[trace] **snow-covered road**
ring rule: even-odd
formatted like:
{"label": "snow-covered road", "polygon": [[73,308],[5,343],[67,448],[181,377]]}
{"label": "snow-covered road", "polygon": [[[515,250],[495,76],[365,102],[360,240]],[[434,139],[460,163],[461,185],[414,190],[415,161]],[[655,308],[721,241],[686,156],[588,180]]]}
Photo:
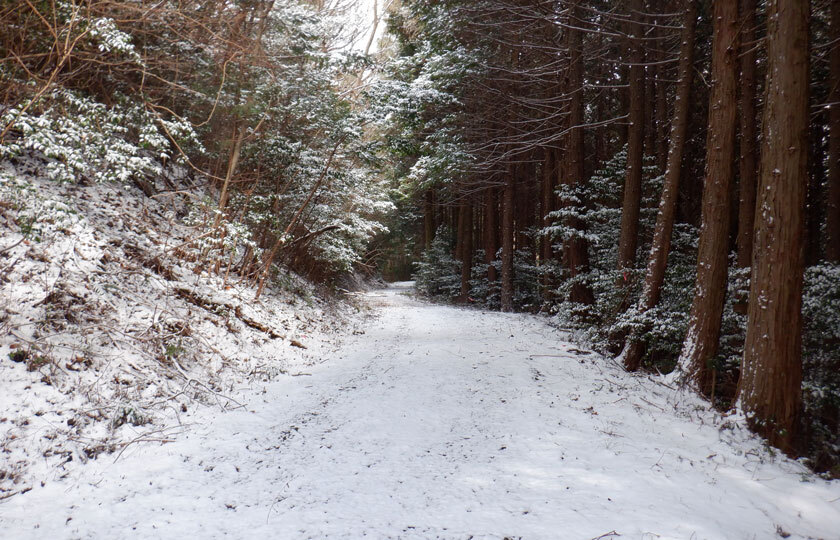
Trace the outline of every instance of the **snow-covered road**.
{"label": "snow-covered road", "polygon": [[641,375],[627,375],[611,361],[575,348],[537,318],[431,305],[412,299],[399,286],[367,295],[381,315],[360,335],[348,340],[340,351],[302,376],[281,378],[252,393],[245,409],[214,416],[211,411],[172,444],[132,444],[116,462],[106,455],[79,469],[79,473],[0,503],[0,538],[445,538],[589,539],[593,538],[768,539],[783,533],[795,538],[840,539],[840,485],[812,477],[801,465],[772,455],[733,421],[717,419],[702,402]]}

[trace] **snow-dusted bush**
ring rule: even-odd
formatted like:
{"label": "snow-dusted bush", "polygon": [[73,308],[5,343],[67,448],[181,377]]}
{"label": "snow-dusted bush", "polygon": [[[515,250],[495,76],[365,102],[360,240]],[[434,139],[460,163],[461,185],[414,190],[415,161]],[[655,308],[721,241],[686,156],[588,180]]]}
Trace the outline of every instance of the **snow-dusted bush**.
{"label": "snow-dusted bush", "polygon": [[19,231],[26,238],[36,241],[40,241],[46,236],[62,230],[67,230],[83,218],[63,201],[53,199],[42,195],[34,184],[26,179],[9,172],[0,172],[0,213],[9,212]]}
{"label": "snow-dusted bush", "polygon": [[[641,315],[635,309],[641,289],[662,181],[651,157],[645,157],[643,198],[639,227],[639,242],[635,267],[617,271],[619,231],[621,224],[622,188],[626,173],[626,148],[622,148],[583,184],[573,187],[563,185],[558,191],[564,207],[549,214],[550,224],[540,232],[552,241],[554,251],[562,255],[563,242],[573,238],[584,238],[589,244],[590,270],[572,279],[563,265],[556,265],[552,281],[557,284],[545,308],[556,315],[558,322],[564,326],[578,329],[582,335],[604,349],[615,350],[623,336],[632,335],[649,344],[648,357],[663,358],[677,350],[685,323],[682,310],[686,300],[685,285],[693,276],[695,231],[687,225],[677,225],[674,231],[673,246],[661,302],[654,311]],[[583,283],[592,289],[594,302],[588,305],[567,301],[575,283]],[[569,218],[576,218],[583,226],[583,231],[567,226]]]}
{"label": "snow-dusted bush", "polygon": [[416,282],[416,288],[425,295],[439,300],[454,301],[460,294],[460,281],[461,263],[454,258],[452,254],[454,247],[454,236],[450,227],[443,225],[438,229],[429,249],[424,252],[421,259],[416,265],[417,269],[413,277]]}
{"label": "snow-dusted bush", "polygon": [[[808,427],[809,458],[817,470],[824,470],[832,465],[837,469],[840,462],[840,265],[826,263],[807,268],[805,275],[803,302],[803,398],[805,414],[805,423]],[[835,476],[840,478],[840,470],[835,470]]]}
{"label": "snow-dusted bush", "polygon": [[46,173],[51,180],[62,182],[76,182],[83,177],[94,182],[126,182],[134,178],[162,174],[161,161],[173,158],[173,147],[165,134],[164,127],[171,134],[192,142],[196,141],[194,132],[188,123],[165,121],[124,97],[122,102],[110,107],[72,91],[59,89],[25,111],[23,106],[6,110],[0,117],[0,125],[11,124],[13,136],[0,144],[0,159],[6,159],[30,152],[47,160]]}
{"label": "snow-dusted bush", "polygon": [[[500,280],[489,281],[487,276],[490,265],[486,262],[485,252],[482,248],[476,251],[471,272],[470,287],[470,298],[486,308],[495,310],[500,309]],[[497,252],[497,256],[492,264],[495,268],[498,277],[501,269],[500,256],[500,252]]]}
{"label": "snow-dusted bush", "polygon": [[[524,249],[515,251],[513,263],[513,305],[516,310],[535,312],[539,310],[542,300],[542,282],[541,277],[545,269],[532,263],[533,255],[530,251]],[[488,270],[490,265],[485,261],[485,250],[476,250],[471,271],[470,288],[470,299],[489,309],[499,309],[501,305],[500,287],[501,265],[501,249],[497,252],[496,257],[492,264],[496,271],[497,280],[491,282],[487,278]]]}

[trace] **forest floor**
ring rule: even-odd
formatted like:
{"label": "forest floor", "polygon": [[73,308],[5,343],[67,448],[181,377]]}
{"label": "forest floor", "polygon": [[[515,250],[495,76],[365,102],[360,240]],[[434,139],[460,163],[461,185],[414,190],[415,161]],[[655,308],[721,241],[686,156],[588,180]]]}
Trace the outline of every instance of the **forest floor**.
{"label": "forest floor", "polygon": [[207,407],[194,415],[191,426],[171,442],[132,444],[115,457],[102,455],[57,480],[0,502],[0,537],[13,538],[373,538],[514,539],[668,538],[699,539],[837,538],[840,527],[840,483],[821,480],[798,463],[777,455],[746,431],[738,416],[722,417],[692,395],[644,375],[627,373],[609,360],[571,344],[540,318],[428,304],[412,297],[404,283],[366,294],[363,299],[379,315],[334,351],[298,374],[251,385],[232,396],[247,406],[220,414]]}

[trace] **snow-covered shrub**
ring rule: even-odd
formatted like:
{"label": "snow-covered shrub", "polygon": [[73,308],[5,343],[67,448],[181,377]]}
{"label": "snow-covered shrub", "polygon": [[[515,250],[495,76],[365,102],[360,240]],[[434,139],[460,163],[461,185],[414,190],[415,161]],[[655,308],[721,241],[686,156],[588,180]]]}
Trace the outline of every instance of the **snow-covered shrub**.
{"label": "snow-covered shrub", "polygon": [[[485,252],[482,248],[476,251],[471,272],[470,289],[470,298],[486,308],[496,310],[500,308],[500,281],[497,279],[491,282],[487,278],[490,265],[485,262]],[[493,264],[496,270],[496,275],[500,276],[500,253],[499,251]]]}
{"label": "snow-covered shrub", "polygon": [[[805,416],[805,423],[808,427],[809,458],[817,471],[833,467],[840,469],[840,457],[840,264],[822,264],[807,268],[805,276],[802,312],[803,316],[803,397]],[[840,470],[834,475],[840,478]]]}
{"label": "snow-covered shrub", "polygon": [[47,159],[46,172],[48,178],[60,182],[75,182],[83,177],[94,182],[126,182],[137,177],[160,175],[162,171],[160,161],[173,158],[171,143],[160,126],[192,142],[196,141],[194,132],[188,123],[161,121],[146,109],[123,98],[123,102],[110,107],[74,92],[62,89],[54,91],[48,98],[25,111],[23,106],[6,110],[0,117],[0,125],[12,124],[12,135],[0,145],[0,159],[8,159],[29,152]]}
{"label": "snow-covered shrub", "polygon": [[610,331],[621,335],[626,334],[646,344],[644,362],[649,366],[664,372],[672,370],[679,355],[688,325],[689,313],[693,297],[696,267],[697,231],[693,226],[686,224],[675,224],[665,277],[661,290],[660,300],[655,307],[642,314],[638,310],[637,298],[634,294],[634,302],[628,310],[619,316]]}
{"label": "snow-covered shrub", "polygon": [[24,178],[8,172],[0,172],[0,214],[9,213],[12,219],[16,224],[20,233],[25,237],[39,242],[46,236],[62,230],[66,230],[82,219],[78,212],[62,201],[56,200],[43,196],[32,182]]}
{"label": "snow-covered shrub", "polygon": [[461,263],[454,258],[452,254],[454,247],[454,236],[450,227],[443,225],[438,229],[429,249],[424,252],[420,261],[416,264],[417,268],[413,278],[416,282],[416,288],[425,295],[440,300],[454,301],[460,294],[460,281]]}
{"label": "snow-covered shrub", "polygon": [[518,310],[535,312],[539,310],[541,305],[541,293],[540,295],[542,269],[533,263],[534,259],[532,250],[528,249],[522,249],[514,251],[513,267],[513,302],[514,308]]}
{"label": "snow-covered shrub", "polygon": [[117,26],[116,22],[111,18],[100,18],[91,22],[89,29],[89,34],[101,52],[109,53],[129,58],[139,64],[142,64],[142,59],[132,43],[131,35],[120,30]]}
{"label": "snow-covered shrub", "polygon": [[721,325],[718,353],[713,361],[717,377],[716,399],[721,400],[718,404],[726,408],[729,404],[728,400],[734,396],[740,371],[740,366],[743,354],[747,317],[746,311],[750,284],[750,268],[738,268],[735,263],[735,253],[730,256],[727,288]]}
{"label": "snow-covered shrub", "polygon": [[[576,329],[583,339],[591,341],[601,349],[617,353],[627,336],[645,343],[644,364],[664,372],[673,369],[684,339],[693,295],[696,266],[697,231],[691,224],[675,223],[666,273],[659,302],[653,309],[641,314],[638,308],[662,186],[663,178],[650,156],[645,157],[643,172],[643,189],[639,227],[639,243],[634,267],[617,271],[619,230],[621,226],[622,188],[626,173],[626,148],[619,151],[588,179],[585,185],[577,187],[562,186],[558,191],[564,207],[550,214],[551,224],[541,231],[552,241],[554,250],[562,254],[563,242],[575,238],[583,238],[589,244],[590,270],[572,279],[565,268],[555,263],[551,280],[555,285],[546,307],[564,327]],[[588,305],[566,301],[576,283],[583,283],[593,290],[594,302]],[[576,218],[584,227],[582,231],[568,226],[569,218]]]}
{"label": "snow-covered shrub", "polygon": [[[513,270],[513,305],[516,310],[534,312],[539,310],[542,300],[541,292],[542,284],[541,278],[544,269],[532,263],[533,254],[526,249],[515,251]],[[501,305],[500,289],[501,283],[501,249],[497,253],[493,265],[496,270],[497,279],[492,282],[488,281],[487,274],[490,265],[485,262],[485,251],[477,250],[475,254],[471,271],[470,290],[470,299],[489,309],[499,309]],[[458,285],[460,286],[460,274],[458,274]]]}

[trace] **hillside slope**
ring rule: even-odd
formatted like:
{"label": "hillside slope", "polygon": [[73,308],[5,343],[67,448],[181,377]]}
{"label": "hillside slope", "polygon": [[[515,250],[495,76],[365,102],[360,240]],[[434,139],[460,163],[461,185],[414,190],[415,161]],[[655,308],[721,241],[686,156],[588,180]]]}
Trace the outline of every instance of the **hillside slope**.
{"label": "hillside slope", "polygon": [[255,382],[296,374],[307,366],[321,361],[343,333],[351,331],[358,311],[346,302],[323,299],[314,286],[294,274],[282,272],[256,303],[253,290],[234,275],[217,275],[201,250],[201,227],[188,227],[190,194],[201,193],[195,186],[182,190],[190,180],[183,170],[173,169],[157,180],[159,193],[149,198],[137,186],[113,184],[59,184],[44,180],[43,165],[35,160],[0,163],[0,382],[0,500],[66,476],[75,465],[106,453],[117,456],[130,445],[174,440],[192,420],[194,409],[211,407],[224,412],[244,405],[228,395]]}

